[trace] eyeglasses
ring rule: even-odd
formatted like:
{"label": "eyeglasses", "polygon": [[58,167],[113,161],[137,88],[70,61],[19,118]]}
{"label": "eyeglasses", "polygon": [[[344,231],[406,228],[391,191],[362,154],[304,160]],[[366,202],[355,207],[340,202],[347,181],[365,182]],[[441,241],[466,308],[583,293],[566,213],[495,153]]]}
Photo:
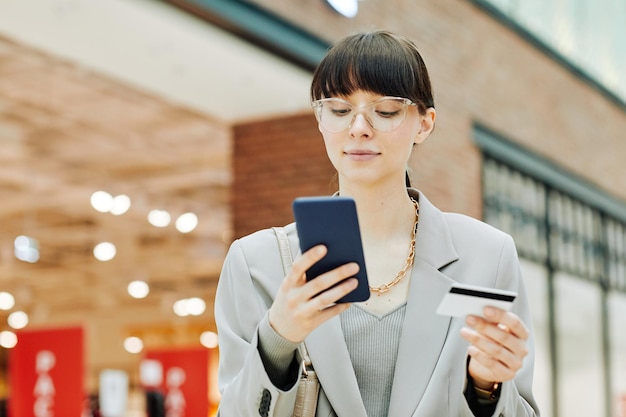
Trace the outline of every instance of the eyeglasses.
{"label": "eyeglasses", "polygon": [[344,100],[339,98],[329,98],[313,101],[312,105],[315,111],[316,118],[321,125],[327,130],[334,133],[342,132],[352,126],[357,114],[362,113],[372,128],[380,132],[389,132],[394,130],[400,126],[406,118],[407,110],[408,106],[415,106],[417,105],[407,98],[393,97],[383,97],[363,106],[357,107]]}

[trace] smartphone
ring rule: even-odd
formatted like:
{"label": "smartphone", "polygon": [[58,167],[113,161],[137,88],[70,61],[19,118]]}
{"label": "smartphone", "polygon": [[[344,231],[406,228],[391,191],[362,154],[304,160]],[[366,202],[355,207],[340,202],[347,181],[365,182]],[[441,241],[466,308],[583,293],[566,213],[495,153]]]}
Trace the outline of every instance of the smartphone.
{"label": "smartphone", "polygon": [[370,297],[370,293],[355,202],[352,198],[339,196],[333,197],[323,196],[325,197],[301,197],[294,200],[293,209],[301,251],[304,252],[319,244],[325,245],[328,250],[326,256],[309,268],[306,273],[307,280],[313,279],[319,275],[350,262],[356,262],[360,269],[356,276],[358,283],[357,288],[337,301],[339,303],[365,301]]}

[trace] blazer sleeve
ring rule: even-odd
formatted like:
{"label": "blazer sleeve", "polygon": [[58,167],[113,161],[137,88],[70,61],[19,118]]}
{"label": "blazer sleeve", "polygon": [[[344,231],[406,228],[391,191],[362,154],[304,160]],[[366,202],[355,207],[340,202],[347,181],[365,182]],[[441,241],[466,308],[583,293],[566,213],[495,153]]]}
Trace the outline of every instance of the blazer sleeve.
{"label": "blazer sleeve", "polygon": [[258,326],[262,320],[267,320],[267,312],[255,288],[247,261],[240,241],[235,241],[231,246],[225,259],[218,285],[215,301],[215,317],[217,325],[220,355],[219,378],[219,388],[222,395],[218,413],[222,417],[241,417],[264,416],[287,417],[292,415],[297,389],[297,383],[286,392],[274,386],[265,369],[258,350]]}
{"label": "blazer sleeve", "polygon": [[[535,358],[534,339],[531,314],[525,288],[522,277],[521,268],[513,239],[509,235],[505,235],[498,266],[496,281],[496,287],[517,291],[518,295],[511,310],[520,317],[529,330],[527,345],[529,352],[524,361],[522,368],[518,371],[515,378],[511,381],[503,382],[499,399],[493,415],[499,417],[539,417],[538,407],[532,393],[533,371]],[[461,410],[463,417],[472,417],[473,415],[465,400]]]}

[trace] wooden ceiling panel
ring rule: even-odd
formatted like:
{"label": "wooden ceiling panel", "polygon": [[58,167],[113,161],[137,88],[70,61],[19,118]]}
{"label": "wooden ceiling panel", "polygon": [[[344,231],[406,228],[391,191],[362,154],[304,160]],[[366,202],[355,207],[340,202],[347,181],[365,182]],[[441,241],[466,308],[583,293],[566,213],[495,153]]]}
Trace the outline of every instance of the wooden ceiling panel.
{"label": "wooden ceiling panel", "polygon": [[[211,307],[217,279],[232,231],[229,208],[230,164],[231,152],[229,127],[218,120],[144,93],[112,79],[108,79],[81,67],[0,37],[0,290],[14,293],[17,309],[27,311],[33,326],[56,325],[69,318],[93,327],[109,314],[118,315],[125,328],[147,326],[174,326],[182,321],[171,312],[171,305],[178,297],[201,296],[209,306],[202,320],[212,325]],[[91,193],[102,189],[114,195],[127,194],[133,202],[128,212],[118,216],[97,212],[90,204]],[[14,257],[14,239],[24,234],[37,240],[40,259],[35,263],[22,262]],[[199,217],[198,228],[187,234],[179,233],[173,225],[177,216],[188,211],[194,211]],[[153,286],[147,299],[135,300],[127,294],[127,284],[134,279],[143,279]],[[94,259],[93,247],[102,240],[116,244],[117,256],[107,263]],[[158,229],[147,222],[147,214],[152,209],[168,210],[172,216],[172,224]],[[128,332],[117,326],[97,331],[110,333],[109,338],[120,338]],[[0,331],[6,329],[6,312],[1,313]],[[116,355],[103,351],[94,355]]]}

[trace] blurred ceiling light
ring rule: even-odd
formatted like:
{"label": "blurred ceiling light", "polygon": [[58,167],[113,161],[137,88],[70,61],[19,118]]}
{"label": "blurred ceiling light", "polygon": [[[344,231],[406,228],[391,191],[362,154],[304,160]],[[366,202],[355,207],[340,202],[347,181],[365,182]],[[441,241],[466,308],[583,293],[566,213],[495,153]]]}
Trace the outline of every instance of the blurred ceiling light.
{"label": "blurred ceiling light", "polygon": [[201,334],[200,339],[201,344],[205,347],[210,349],[215,348],[218,346],[218,335],[214,332],[210,331],[206,331]]}
{"label": "blurred ceiling light", "polygon": [[153,226],[158,227],[164,227],[168,226],[171,220],[171,215],[167,211],[154,209],[149,212],[148,216],[148,220]]}
{"label": "blurred ceiling light", "polygon": [[326,4],[330,6],[333,10],[345,17],[352,18],[356,16],[358,12],[358,0],[325,0]]}
{"label": "blurred ceiling light", "polygon": [[109,242],[102,242],[95,246],[93,251],[94,255],[98,260],[103,261],[108,261],[114,258],[116,254],[116,249],[115,245]]}
{"label": "blurred ceiling light", "polygon": [[0,347],[2,347],[8,349],[15,347],[18,341],[16,334],[10,331],[0,331]]}
{"label": "blurred ceiling light", "polygon": [[177,300],[173,305],[173,310],[175,314],[181,317],[189,316],[189,312],[187,311],[186,304],[186,299],[180,299],[182,300]]}
{"label": "blurred ceiling light", "polygon": [[177,219],[175,225],[177,230],[182,233],[186,233],[190,232],[194,230],[198,224],[198,219],[197,215],[191,212],[180,215]]}
{"label": "blurred ceiling light", "polygon": [[132,336],[125,339],[123,344],[126,351],[133,354],[140,353],[143,349],[143,342],[140,338]]}
{"label": "blurred ceiling light", "polygon": [[33,238],[23,235],[17,237],[14,241],[14,253],[16,258],[20,260],[25,262],[34,263],[39,260],[39,245],[37,240]]}
{"label": "blurred ceiling light", "polygon": [[140,372],[139,370],[141,384],[145,387],[151,387],[155,388],[161,386],[163,379],[163,367],[162,363],[158,360],[150,359],[143,359],[140,363]]}
{"label": "blurred ceiling light", "polygon": [[131,205],[131,199],[126,195],[122,194],[113,198],[111,207],[110,212],[115,215],[119,215],[123,214],[127,212]]}
{"label": "blurred ceiling light", "polygon": [[145,298],[149,293],[150,289],[148,284],[144,281],[138,280],[130,282],[127,288],[129,295],[134,298],[139,299]]}
{"label": "blurred ceiling light", "polygon": [[187,309],[191,315],[196,316],[198,316],[204,313],[206,309],[206,305],[205,301],[200,298],[196,297],[192,297],[187,300]]}
{"label": "blurred ceiling light", "polygon": [[92,194],[90,199],[92,207],[97,211],[105,213],[110,211],[113,205],[113,197],[108,193],[104,191],[97,191]]}
{"label": "blurred ceiling light", "polygon": [[175,302],[173,306],[173,310],[175,314],[181,317],[189,316],[190,315],[194,316],[198,316],[204,313],[206,309],[206,305],[205,301],[200,298],[196,297],[191,297],[193,298],[181,299]]}
{"label": "blurred ceiling light", "polygon": [[15,304],[15,300],[13,295],[7,292],[0,292],[0,310],[10,310]]}
{"label": "blurred ceiling light", "polygon": [[10,327],[14,329],[21,329],[27,326],[29,320],[28,316],[25,312],[21,311],[15,311],[9,315],[7,320]]}

